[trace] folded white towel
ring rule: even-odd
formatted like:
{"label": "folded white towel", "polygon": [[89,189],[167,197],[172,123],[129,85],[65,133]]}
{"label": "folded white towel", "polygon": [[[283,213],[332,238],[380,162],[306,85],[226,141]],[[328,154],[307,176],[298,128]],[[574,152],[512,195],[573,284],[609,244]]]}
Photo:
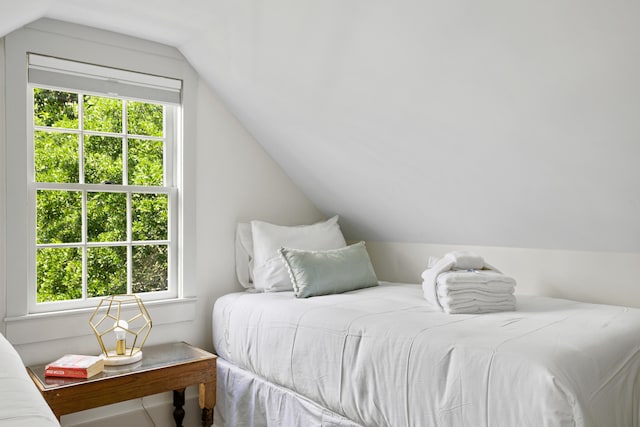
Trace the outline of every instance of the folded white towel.
{"label": "folded white towel", "polygon": [[497,282],[488,282],[483,284],[478,285],[471,283],[456,284],[444,286],[438,284],[436,288],[436,292],[438,296],[443,295],[458,294],[468,292],[480,292],[488,295],[505,294],[513,294],[515,289],[515,285]]}
{"label": "folded white towel", "polygon": [[516,300],[514,296],[512,296],[513,300],[506,301],[495,303],[490,303],[475,301],[454,304],[450,305],[445,303],[443,310],[449,314],[475,314],[490,313],[508,311],[514,311],[516,308]]}
{"label": "folded white towel", "polygon": [[515,297],[511,294],[505,294],[498,296],[493,295],[489,296],[469,293],[465,295],[449,296],[441,297],[439,300],[443,307],[447,306],[452,307],[463,307],[470,304],[475,303],[497,304],[510,303],[515,303]]}
{"label": "folded white towel", "polygon": [[454,251],[446,254],[441,258],[436,260],[430,259],[430,267],[422,273],[423,283],[422,285],[424,297],[431,305],[442,308],[438,300],[436,289],[436,282],[439,275],[453,269],[486,269],[498,271],[485,263],[483,258],[471,252],[465,251]]}
{"label": "folded white towel", "polygon": [[494,288],[493,290],[479,289],[452,290],[443,286],[437,286],[437,293],[439,301],[445,297],[465,298],[468,296],[472,297],[476,295],[488,298],[500,299],[513,294],[514,292],[514,287],[508,285],[503,289],[498,290]]}
{"label": "folded white towel", "polygon": [[494,283],[503,283],[513,285],[516,283],[514,279],[495,270],[485,269],[472,269],[468,270],[453,270],[442,273],[438,275],[437,280],[438,283],[446,285],[467,284],[477,284],[479,285],[491,282]]}
{"label": "folded white towel", "polygon": [[498,270],[485,262],[483,258],[471,252],[461,251],[449,253],[437,260],[429,260],[430,267],[422,273],[423,282],[422,284],[424,297],[430,304],[443,310],[448,313],[453,312],[460,313],[464,312],[475,313],[515,310],[515,298],[513,294],[516,283],[514,279],[504,275]]}
{"label": "folded white towel", "polygon": [[424,297],[430,305],[440,308],[442,308],[438,300],[436,289],[437,277],[442,273],[449,270],[453,267],[454,263],[453,261],[444,257],[438,260],[422,273],[423,283],[422,285]]}
{"label": "folded white towel", "polygon": [[480,256],[472,252],[466,251],[453,251],[445,254],[444,258],[445,258],[453,262],[453,266],[458,269],[483,269],[486,265],[484,259]]}

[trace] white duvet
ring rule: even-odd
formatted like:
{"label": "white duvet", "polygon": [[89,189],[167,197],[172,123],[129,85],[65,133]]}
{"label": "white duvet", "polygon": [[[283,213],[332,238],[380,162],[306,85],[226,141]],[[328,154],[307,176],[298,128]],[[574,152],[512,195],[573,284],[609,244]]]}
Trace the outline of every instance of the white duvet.
{"label": "white duvet", "polygon": [[639,425],[640,375],[640,309],[581,303],[553,298],[518,296],[517,311],[475,315],[449,315],[431,308],[424,299],[420,285],[384,284],[378,287],[337,295],[298,299],[290,292],[268,293],[233,293],[218,299],[214,308],[214,345],[219,356],[274,383],[284,386],[359,424],[372,426],[493,426],[578,426],[627,427]]}

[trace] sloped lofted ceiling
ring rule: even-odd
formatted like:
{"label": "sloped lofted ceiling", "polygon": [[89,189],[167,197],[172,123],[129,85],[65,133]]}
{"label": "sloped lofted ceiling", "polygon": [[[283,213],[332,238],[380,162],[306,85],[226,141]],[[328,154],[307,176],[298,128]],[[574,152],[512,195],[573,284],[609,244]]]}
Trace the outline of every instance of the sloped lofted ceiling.
{"label": "sloped lofted ceiling", "polygon": [[97,27],[168,44],[178,48],[268,152],[323,212],[340,214],[344,231],[353,239],[590,250],[640,252],[640,25],[640,3],[618,0],[522,1],[314,0],[135,0],[24,0],[1,8],[0,35],[44,16]]}

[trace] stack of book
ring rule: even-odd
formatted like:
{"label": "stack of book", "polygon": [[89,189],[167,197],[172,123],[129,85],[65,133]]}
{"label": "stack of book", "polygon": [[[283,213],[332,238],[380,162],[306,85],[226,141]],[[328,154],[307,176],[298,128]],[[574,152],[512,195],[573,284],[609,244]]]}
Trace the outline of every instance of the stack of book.
{"label": "stack of book", "polygon": [[104,359],[98,356],[67,354],[45,366],[45,376],[79,378],[89,378],[101,372],[104,368]]}

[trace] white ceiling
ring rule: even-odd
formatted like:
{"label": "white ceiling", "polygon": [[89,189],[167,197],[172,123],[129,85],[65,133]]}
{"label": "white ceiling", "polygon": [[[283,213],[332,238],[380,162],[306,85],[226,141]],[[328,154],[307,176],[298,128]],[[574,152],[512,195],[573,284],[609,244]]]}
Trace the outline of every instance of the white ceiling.
{"label": "white ceiling", "polygon": [[640,252],[640,25],[640,2],[585,0],[547,1],[387,0],[180,0],[48,0],[1,1],[0,35],[43,16],[75,22],[176,46],[271,155],[324,213],[341,215],[341,223],[349,238],[358,239],[495,246]]}

